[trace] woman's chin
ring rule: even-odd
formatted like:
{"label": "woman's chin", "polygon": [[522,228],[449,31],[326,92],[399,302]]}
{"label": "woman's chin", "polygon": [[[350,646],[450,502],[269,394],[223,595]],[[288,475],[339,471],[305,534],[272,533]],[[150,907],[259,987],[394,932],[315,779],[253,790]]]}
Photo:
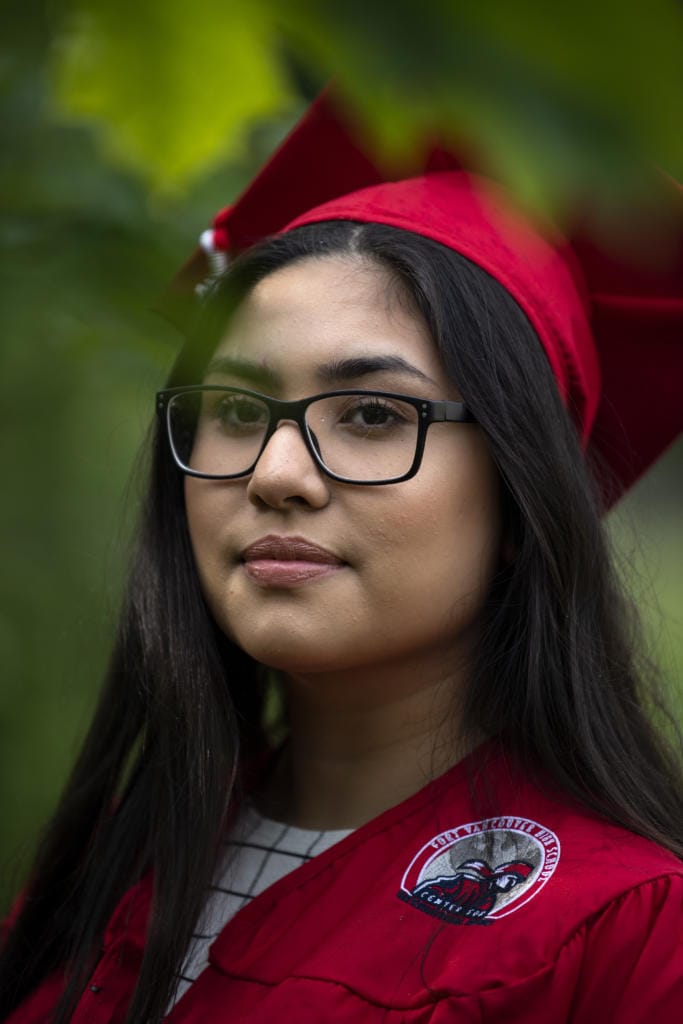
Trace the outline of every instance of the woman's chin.
{"label": "woman's chin", "polygon": [[358,657],[359,652],[357,646],[339,644],[339,638],[329,634],[325,638],[298,636],[285,629],[281,634],[271,629],[255,635],[252,631],[233,630],[230,635],[232,640],[249,656],[264,666],[292,675],[345,671],[358,666],[363,659]]}
{"label": "woman's chin", "polygon": [[345,665],[341,659],[312,645],[300,649],[296,646],[288,648],[275,646],[271,644],[264,645],[256,644],[240,644],[239,646],[251,657],[264,666],[284,673],[288,675],[302,675],[341,671],[353,667]]}

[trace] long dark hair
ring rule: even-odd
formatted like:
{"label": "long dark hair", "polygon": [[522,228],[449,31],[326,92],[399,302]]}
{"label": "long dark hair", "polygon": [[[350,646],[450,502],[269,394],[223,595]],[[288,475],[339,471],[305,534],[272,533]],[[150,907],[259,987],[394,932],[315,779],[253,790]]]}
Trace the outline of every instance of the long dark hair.
{"label": "long dark hair", "polygon": [[[337,222],[305,227],[264,243],[238,259],[225,277],[214,283],[197,326],[171,374],[170,385],[196,381],[236,302],[261,278],[294,260],[336,254],[373,260],[391,271],[428,325],[446,367],[485,433],[502,478],[506,531],[515,556],[493,580],[465,707],[465,730],[498,738],[533,772],[599,814],[683,855],[683,788],[677,760],[650,721],[651,692],[636,661],[634,622],[614,576],[601,521],[599,492],[584,459],[571,418],[562,406],[547,360],[524,314],[505,290],[485,272],[451,250],[422,237],[383,226]],[[243,765],[262,743],[263,684],[259,667],[220,634],[206,607],[194,565],[185,518],[181,475],[171,461],[165,437],[157,424],[152,443],[151,480],[114,649],[98,710],[58,809],[39,848],[22,909],[9,936],[1,962],[0,1013],[6,1016],[50,971],[66,967],[69,984],[53,1020],[67,1021],[96,961],[104,927],[121,895],[154,866],[153,905],[144,959],[127,1022],[145,1024],[162,1018],[213,873],[229,813],[239,804]]]}

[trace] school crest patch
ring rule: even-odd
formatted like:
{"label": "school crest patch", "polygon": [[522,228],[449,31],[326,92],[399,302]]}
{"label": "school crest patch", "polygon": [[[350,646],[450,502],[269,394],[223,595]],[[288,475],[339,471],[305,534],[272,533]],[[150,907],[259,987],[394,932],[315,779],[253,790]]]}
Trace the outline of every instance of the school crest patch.
{"label": "school crest patch", "polygon": [[560,842],[554,832],[529,819],[506,816],[461,825],[433,837],[415,856],[404,874],[398,896],[415,908],[448,923],[461,924],[489,924],[518,910],[537,895],[555,871],[560,857]]}

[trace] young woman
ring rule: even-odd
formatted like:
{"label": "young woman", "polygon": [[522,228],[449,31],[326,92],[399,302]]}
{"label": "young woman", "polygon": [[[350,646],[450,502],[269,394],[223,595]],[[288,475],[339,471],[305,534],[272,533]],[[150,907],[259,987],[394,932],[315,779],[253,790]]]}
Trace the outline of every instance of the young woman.
{"label": "young woman", "polygon": [[[661,265],[639,303],[630,277],[627,316],[585,255],[581,285],[576,253],[549,244],[486,185],[451,166],[408,181],[383,184],[323,103],[317,105],[241,201],[218,220],[211,244],[244,251],[211,285],[157,408],[149,493],[112,663],[92,729],[8,930],[2,964],[2,1018],[16,1024],[39,1022],[296,1022],[597,1021],[674,1021],[682,1005],[683,793],[677,761],[649,720],[651,694],[634,645],[633,624],[612,572],[598,512],[676,434],[672,304]],[[659,401],[644,419],[626,385],[649,371],[637,365],[638,332],[659,352]],[[324,171],[304,159],[315,149]],[[616,338],[621,374],[612,372]]]}

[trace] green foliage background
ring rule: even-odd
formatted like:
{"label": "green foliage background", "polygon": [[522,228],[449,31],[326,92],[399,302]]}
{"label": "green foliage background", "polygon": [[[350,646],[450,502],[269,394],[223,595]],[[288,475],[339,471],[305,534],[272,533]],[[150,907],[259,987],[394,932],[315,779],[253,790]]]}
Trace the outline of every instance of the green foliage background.
{"label": "green foliage background", "polygon": [[[605,223],[638,185],[640,158],[652,159],[679,175],[683,166],[677,118],[681,101],[677,62],[682,23],[673,0],[623,5],[612,0],[553,7],[528,2],[476,4],[439,0],[377,2],[282,0],[134,0],[6,0],[1,4],[0,103],[0,305],[0,419],[2,464],[0,610],[0,907],[20,882],[40,825],[55,801],[89,717],[110,642],[139,488],[128,480],[153,412],[153,395],[171,363],[179,339],[149,308],[219,207],[231,200],[286,131],[317,86],[332,75],[385,159],[403,158],[422,134],[438,132],[475,154],[530,206],[562,216],[587,197]],[[683,657],[682,449],[679,443],[610,518],[625,571],[648,620],[650,643],[676,698]]]}

